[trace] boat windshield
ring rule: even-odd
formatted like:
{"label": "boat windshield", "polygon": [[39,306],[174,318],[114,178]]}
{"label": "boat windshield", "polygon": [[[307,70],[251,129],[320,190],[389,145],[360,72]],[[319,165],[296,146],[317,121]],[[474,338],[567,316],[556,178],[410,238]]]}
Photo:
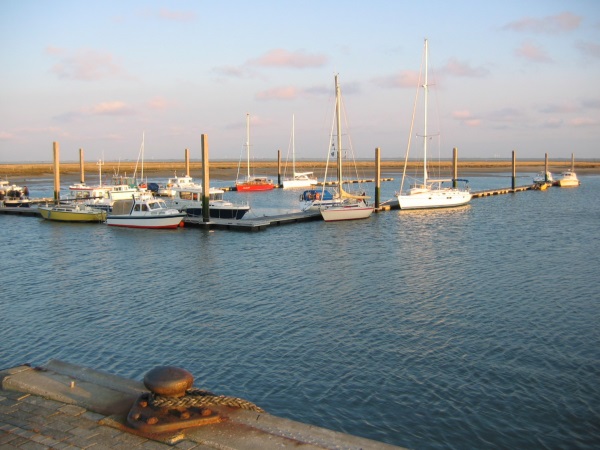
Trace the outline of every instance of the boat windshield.
{"label": "boat windshield", "polygon": [[161,200],[156,200],[158,201],[151,202],[150,201],[149,206],[151,210],[160,209],[166,209],[166,204],[165,202]]}

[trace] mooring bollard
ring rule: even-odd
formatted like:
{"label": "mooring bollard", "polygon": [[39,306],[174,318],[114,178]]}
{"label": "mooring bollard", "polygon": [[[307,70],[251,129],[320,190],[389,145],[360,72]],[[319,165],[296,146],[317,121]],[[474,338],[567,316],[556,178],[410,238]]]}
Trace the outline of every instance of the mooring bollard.
{"label": "mooring bollard", "polygon": [[162,396],[179,398],[185,396],[187,390],[193,386],[194,379],[191,373],[184,369],[171,366],[159,366],[149,371],[145,376],[143,381],[145,386],[153,393]]}
{"label": "mooring bollard", "polygon": [[184,369],[171,366],[158,366],[147,373],[144,377],[143,383],[150,392],[141,394],[131,408],[127,418],[128,424],[140,432],[149,434],[167,432],[219,422],[224,419],[218,410],[223,407],[251,410],[260,413],[264,412],[261,408],[245,400],[239,398],[216,395],[211,392],[193,387],[194,379],[191,373]]}

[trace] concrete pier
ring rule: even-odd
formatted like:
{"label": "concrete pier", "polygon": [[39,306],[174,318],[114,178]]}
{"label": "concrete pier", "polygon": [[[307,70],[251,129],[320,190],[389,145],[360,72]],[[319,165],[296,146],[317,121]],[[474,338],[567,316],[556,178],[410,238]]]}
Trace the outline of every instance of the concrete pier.
{"label": "concrete pier", "polygon": [[151,435],[146,435],[128,426],[127,414],[141,393],[148,392],[143,383],[123,378],[100,371],[51,359],[45,366],[35,368],[25,365],[0,371],[0,448],[5,449],[49,449],[53,448],[84,449],[118,449],[129,450],[133,448],[154,449],[276,449],[395,449],[399,447],[277,417],[264,412],[257,412],[226,406],[210,407],[218,412],[222,420],[201,426]]}

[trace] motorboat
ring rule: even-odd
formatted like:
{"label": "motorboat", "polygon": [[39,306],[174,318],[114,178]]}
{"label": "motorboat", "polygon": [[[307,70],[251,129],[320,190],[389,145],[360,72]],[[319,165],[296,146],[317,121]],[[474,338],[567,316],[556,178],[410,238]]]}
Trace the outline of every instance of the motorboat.
{"label": "motorboat", "polygon": [[536,184],[549,183],[553,183],[554,179],[552,173],[548,171],[542,171],[538,173],[533,177],[533,182]]}
{"label": "motorboat", "polygon": [[42,217],[47,220],[65,222],[105,222],[108,213],[104,210],[93,208],[83,204],[75,203],[69,203],[65,204],[38,206],[38,209]]}
{"label": "motorboat", "polygon": [[560,187],[576,187],[580,185],[580,182],[576,174],[576,173],[572,170],[562,172],[558,178],[555,182],[556,185]]}
{"label": "motorboat", "polygon": [[[174,198],[167,203],[174,207],[192,217],[203,217],[203,188],[200,186],[189,186],[187,187],[178,187],[172,188],[174,193]],[[209,190],[209,217],[220,219],[241,219],[250,209],[249,204],[237,204],[223,199],[224,191],[220,189],[211,187]]]}
{"label": "motorboat", "polygon": [[146,194],[145,190],[126,184],[115,184],[113,185],[99,186],[88,189],[70,189],[74,195],[73,199],[90,207],[104,210],[110,212],[114,204],[118,200],[127,200],[133,197],[139,197]]}
{"label": "motorboat", "polygon": [[201,187],[201,185],[195,182],[193,178],[189,175],[181,176],[177,176],[175,173],[175,176],[168,179],[166,185],[160,186],[157,191],[157,196],[164,197],[175,197],[177,188],[194,188]]}
{"label": "motorboat", "polygon": [[10,184],[7,180],[0,180],[0,204],[6,207],[30,207],[32,202],[29,198],[29,191],[27,186],[19,186],[14,184]]}
{"label": "motorboat", "polygon": [[182,221],[186,214],[176,209],[168,207],[163,199],[157,199],[150,195],[146,194],[138,197],[133,196],[129,199],[116,200],[113,205],[111,213],[107,215],[106,222],[109,226],[136,228],[165,229],[173,229],[182,226]]}

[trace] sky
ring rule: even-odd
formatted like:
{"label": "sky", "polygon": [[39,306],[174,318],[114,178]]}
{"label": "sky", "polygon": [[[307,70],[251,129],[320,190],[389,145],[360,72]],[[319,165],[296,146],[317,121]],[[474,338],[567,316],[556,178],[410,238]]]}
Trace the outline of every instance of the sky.
{"label": "sky", "polygon": [[[422,107],[415,108],[415,95],[422,104],[422,90],[417,89],[425,39],[429,47],[429,93],[428,134],[435,154],[449,159],[455,146],[461,158],[512,158],[525,158],[576,159],[600,158],[600,0],[515,0],[495,1],[467,0],[415,2],[385,0],[219,1],[51,0],[0,0],[0,163],[52,161],[53,142],[60,143],[60,161],[77,161],[83,148],[86,161],[138,159],[143,140],[144,160],[183,160],[187,148],[192,160],[201,160],[201,135],[206,133],[211,160],[237,160],[246,155],[246,115],[250,115],[250,147],[253,159],[276,159],[279,150],[284,161],[290,154],[293,119],[296,159],[327,159],[334,103],[334,75],[339,76],[344,112],[344,135],[351,139],[351,150],[357,158],[372,159],[378,146],[383,159],[404,159],[409,141],[422,147]],[[411,131],[413,109],[417,117]]]}

